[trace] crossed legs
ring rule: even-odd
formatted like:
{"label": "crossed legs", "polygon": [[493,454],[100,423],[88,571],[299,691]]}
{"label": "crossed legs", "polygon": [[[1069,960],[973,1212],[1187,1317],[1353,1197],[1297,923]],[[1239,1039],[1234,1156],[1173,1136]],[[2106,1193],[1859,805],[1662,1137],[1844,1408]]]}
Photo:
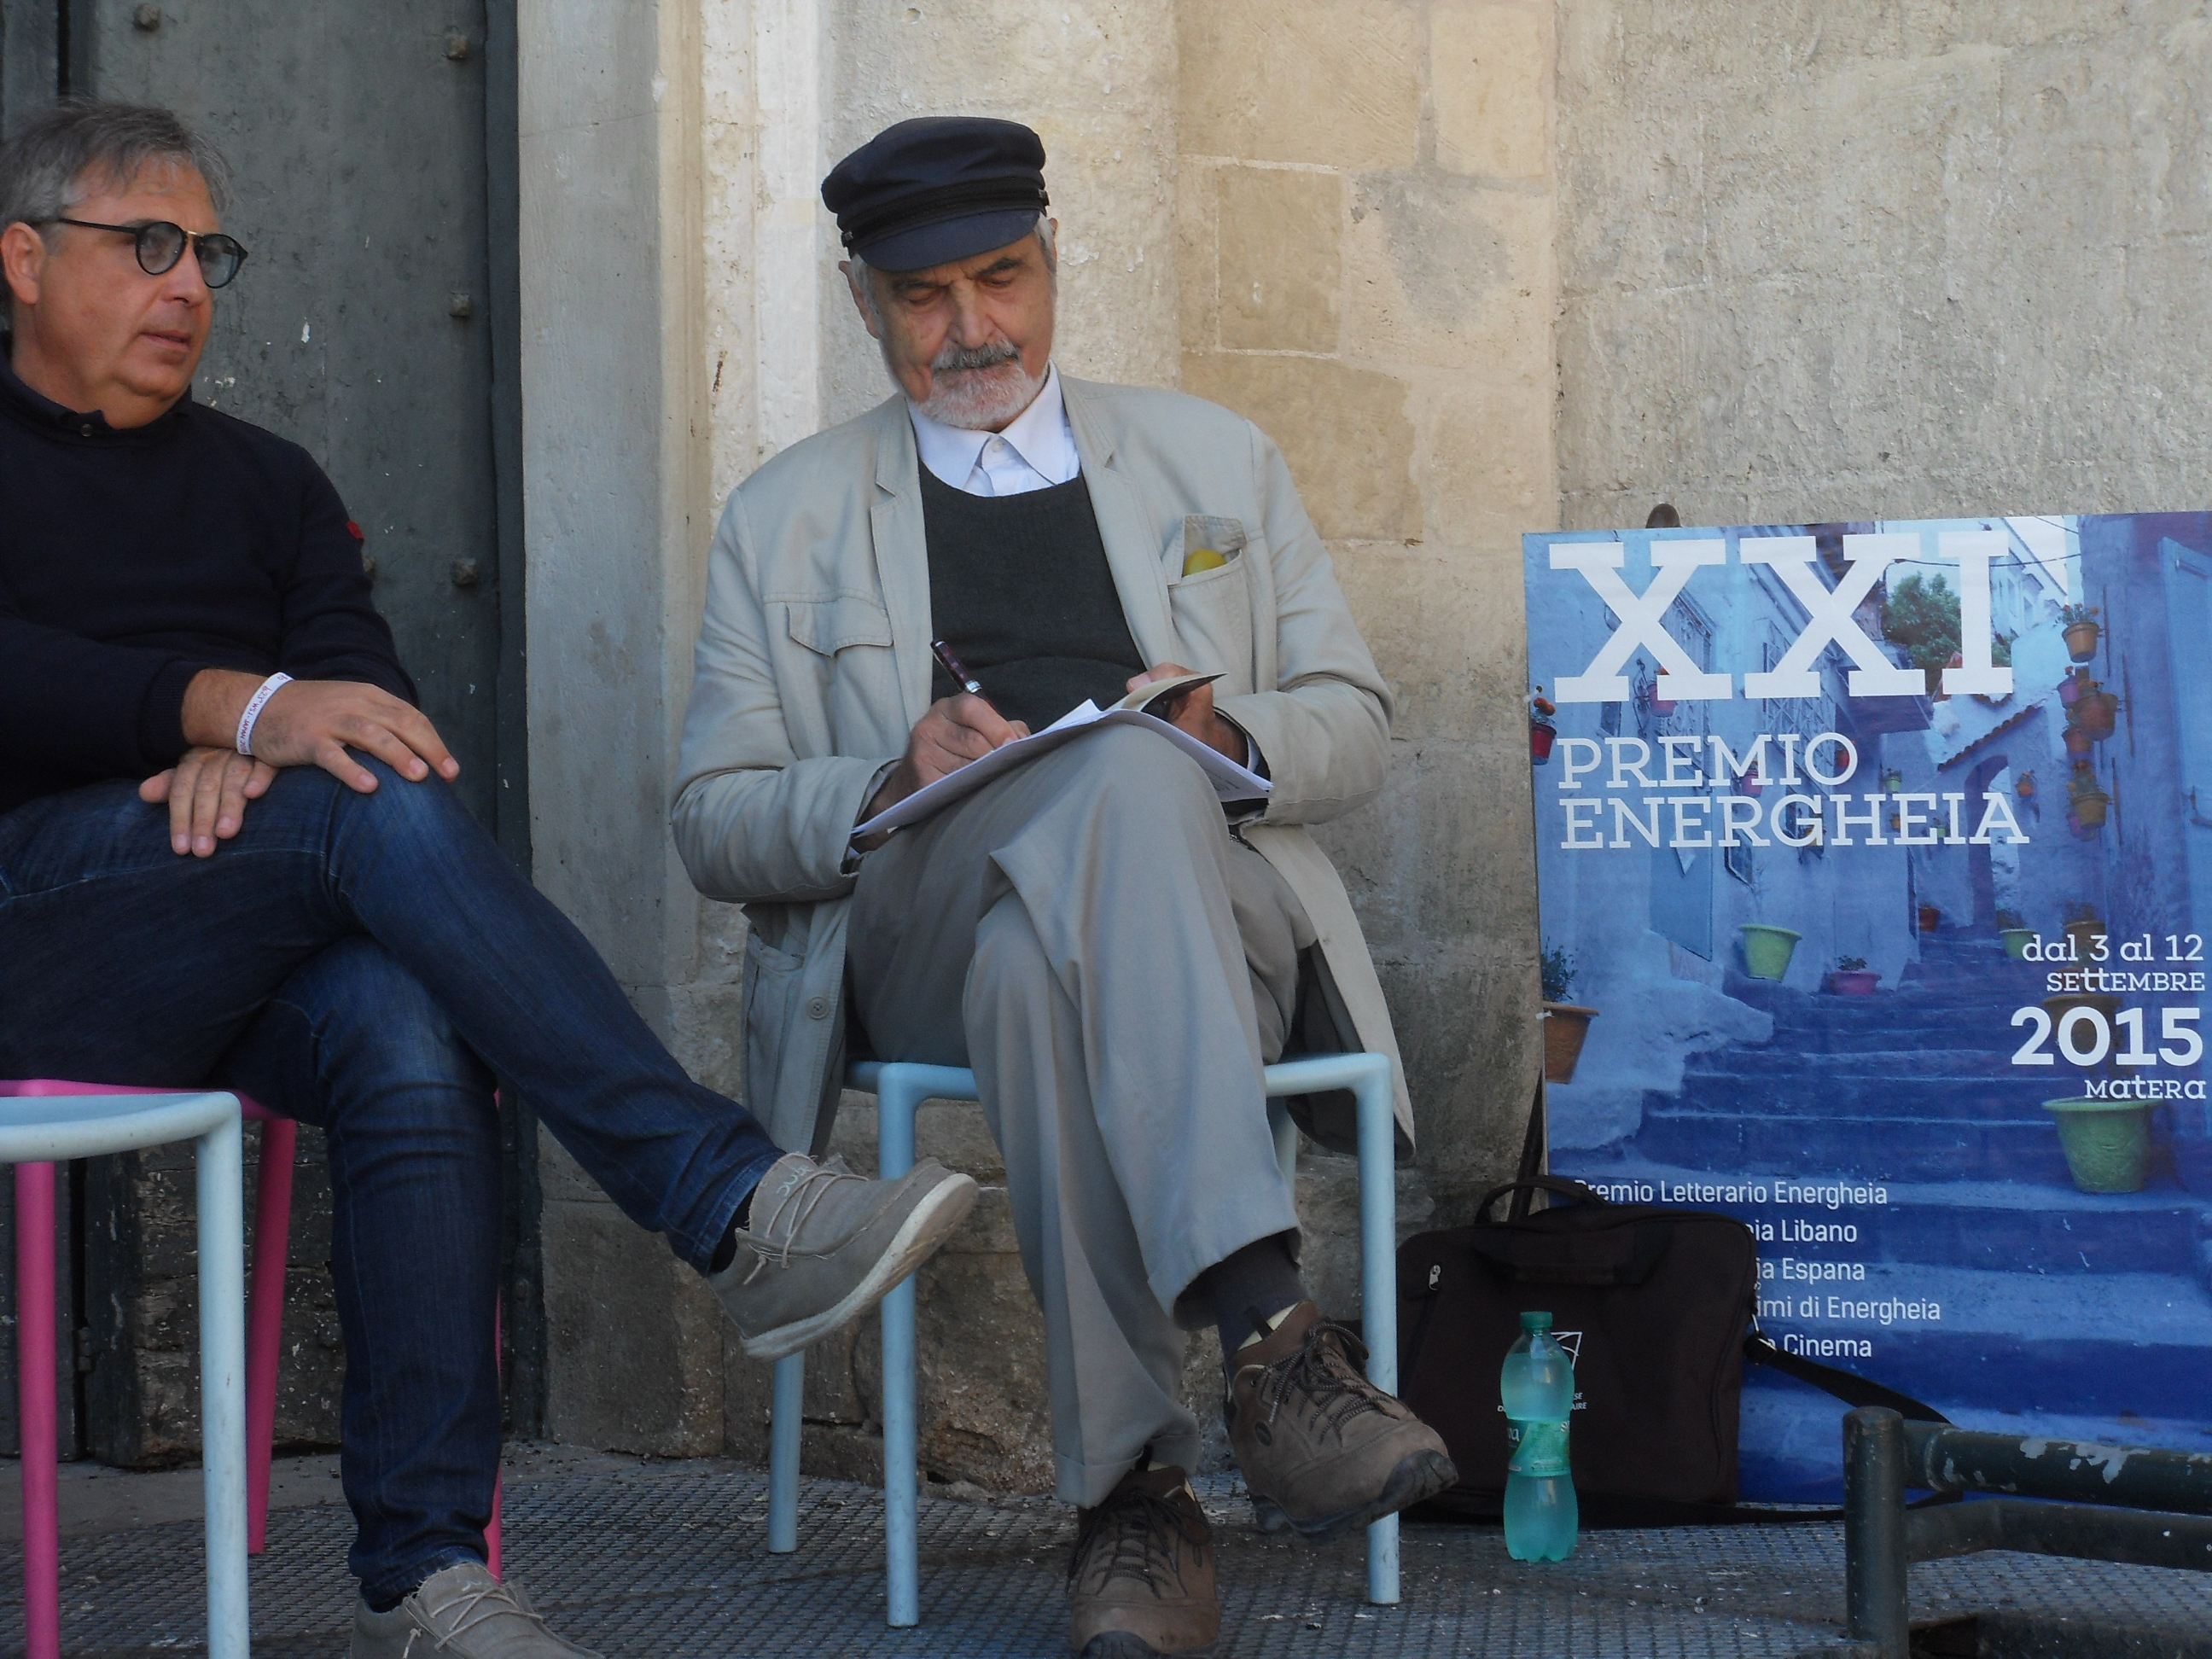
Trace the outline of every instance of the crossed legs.
{"label": "crossed legs", "polygon": [[1228,834],[1218,803],[1197,768],[1167,743],[1139,731],[1095,733],[1032,763],[885,845],[862,866],[848,945],[858,1015],[878,1052],[903,1059],[971,1066],[1004,1158],[1024,1266],[1045,1317],[1059,1496],[1082,1507],[1098,1505],[1149,1447],[1156,1462],[1195,1465],[1200,1430],[1182,1397],[1184,1329],[1213,1316],[1205,1297],[1188,1294],[1210,1268],[1261,1241],[1295,1236],[1298,1220],[1270,1138],[1260,1071],[1280,1054],[1296,1002],[1298,954],[1313,935],[1296,898],[1264,859]]}

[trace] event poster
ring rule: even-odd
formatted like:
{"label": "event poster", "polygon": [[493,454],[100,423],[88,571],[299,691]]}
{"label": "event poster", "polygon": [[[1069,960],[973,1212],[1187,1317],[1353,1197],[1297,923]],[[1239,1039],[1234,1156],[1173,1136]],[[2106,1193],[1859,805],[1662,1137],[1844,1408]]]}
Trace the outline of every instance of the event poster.
{"label": "event poster", "polygon": [[[1553,1168],[1620,1199],[1724,1210],[1752,1224],[1760,1250],[1759,1326],[1781,1346],[1913,1394],[1972,1427],[2212,1451],[2212,1132],[2203,1017],[2212,921],[2212,514],[2004,518],[1539,534],[1524,539]],[[1838,1404],[1753,1367],[1742,1409],[1743,1496],[1778,1502],[1832,1499],[1840,1492]]]}

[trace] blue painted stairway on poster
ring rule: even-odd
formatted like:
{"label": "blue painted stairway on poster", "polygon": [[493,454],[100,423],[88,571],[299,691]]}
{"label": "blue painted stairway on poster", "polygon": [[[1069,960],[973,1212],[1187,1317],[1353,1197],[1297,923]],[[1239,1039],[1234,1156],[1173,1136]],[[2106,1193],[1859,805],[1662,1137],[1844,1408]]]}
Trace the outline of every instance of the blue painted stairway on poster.
{"label": "blue painted stairway on poster", "polygon": [[[1945,933],[1922,936],[1922,962],[1905,969],[1901,986],[1863,997],[1804,994],[1730,973],[1727,993],[1774,1018],[1772,1038],[1689,1055],[1680,1094],[1647,1093],[1638,1133],[1598,1152],[1559,1152],[1555,1168],[1593,1182],[1669,1187],[1753,1180],[1853,1181],[1883,1188],[1886,1205],[1696,1202],[1774,1229],[1763,1241],[1762,1328],[1773,1337],[1870,1342],[1870,1356],[1846,1348],[1813,1355],[1924,1399],[1964,1425],[2038,1433],[2212,1451],[2212,1206],[2191,1196],[2157,1149],[2144,1192],[2090,1195],[2075,1188],[2044,1101],[2080,1091],[2077,1068],[2014,1066],[2013,1012],[2046,995],[2041,968],[2007,957],[1996,939]],[[1773,1501],[1832,1501],[1840,1496],[1839,1402],[1754,1367],[1747,1375],[1742,1427],[1744,1497]],[[1823,1314],[1832,1296],[1856,1302],[1936,1302],[1941,1320],[1801,1317],[1808,1296]],[[1841,1283],[1779,1277],[1802,1263],[1863,1263],[1864,1279]],[[1807,1224],[1856,1226],[1857,1240],[1805,1242]]]}

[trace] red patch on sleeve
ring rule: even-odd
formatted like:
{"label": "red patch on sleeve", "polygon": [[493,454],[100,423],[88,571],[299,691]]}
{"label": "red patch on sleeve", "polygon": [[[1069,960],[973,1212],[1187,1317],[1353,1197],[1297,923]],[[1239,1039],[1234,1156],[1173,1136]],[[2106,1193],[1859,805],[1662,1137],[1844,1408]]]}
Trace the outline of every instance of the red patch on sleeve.
{"label": "red patch on sleeve", "polygon": [[349,520],[346,526],[347,530],[357,542],[365,542],[365,534],[357,522]]}

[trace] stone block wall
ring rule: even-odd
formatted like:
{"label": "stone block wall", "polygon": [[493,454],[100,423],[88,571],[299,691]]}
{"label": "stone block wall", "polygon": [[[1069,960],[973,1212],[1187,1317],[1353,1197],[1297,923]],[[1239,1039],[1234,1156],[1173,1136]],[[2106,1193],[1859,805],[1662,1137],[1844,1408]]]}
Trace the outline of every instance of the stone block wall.
{"label": "stone block wall", "polygon": [[2212,228],[2212,24],[2197,4],[2041,0],[1995,5],[1927,0],[1834,4],[1583,0],[1559,8],[1560,510],[1573,528],[1640,521],[1651,501],[1672,498],[1687,523],[1787,522],[1986,512],[2127,512],[2202,505],[2198,434],[2212,417],[2212,380],[2197,343]]}

